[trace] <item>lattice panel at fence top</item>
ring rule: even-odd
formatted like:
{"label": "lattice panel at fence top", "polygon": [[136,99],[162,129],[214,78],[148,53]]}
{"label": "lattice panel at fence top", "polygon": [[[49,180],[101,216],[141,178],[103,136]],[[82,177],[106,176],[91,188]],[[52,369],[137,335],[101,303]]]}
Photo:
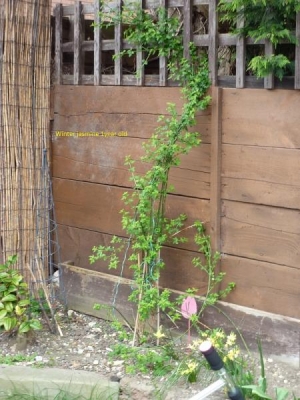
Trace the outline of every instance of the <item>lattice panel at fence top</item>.
{"label": "lattice panel at fence top", "polygon": [[[124,28],[119,23],[110,29],[99,28],[100,11],[105,12],[114,9],[122,9],[123,0],[102,4],[100,0],[95,0],[93,4],[87,4],[77,1],[72,5],[57,4],[54,9],[55,26],[53,35],[55,42],[53,54],[53,83],[58,84],[91,85],[125,85],[148,86],[174,86],[177,82],[172,82],[168,76],[166,58],[157,56],[150,59],[147,65],[143,66],[143,54],[139,51],[132,57],[113,57],[124,49],[129,49],[133,46],[124,39]],[[228,32],[225,26],[219,23],[217,4],[217,0],[140,0],[140,7],[155,15],[155,10],[159,7],[166,7],[169,15],[175,15],[180,18],[185,54],[188,53],[189,42],[192,42],[208,54],[211,81],[213,85],[242,88],[246,87],[283,88],[300,89],[300,45],[291,45],[292,62],[295,66],[293,76],[285,76],[281,82],[271,74],[264,78],[258,79],[249,73],[246,62],[255,47],[261,54],[270,55],[276,53],[273,45],[267,40],[254,41],[248,38],[239,37]],[[295,32],[298,39],[300,38],[300,13],[296,17]],[[244,24],[241,19],[238,24]]]}

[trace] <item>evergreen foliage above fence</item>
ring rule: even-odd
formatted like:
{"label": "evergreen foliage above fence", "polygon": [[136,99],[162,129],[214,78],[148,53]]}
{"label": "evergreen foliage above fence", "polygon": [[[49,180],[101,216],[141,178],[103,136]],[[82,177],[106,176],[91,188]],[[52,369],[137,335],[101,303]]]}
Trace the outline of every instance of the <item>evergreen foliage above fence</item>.
{"label": "evergreen foliage above fence", "polygon": [[[101,2],[95,0],[93,4],[83,4],[78,0],[71,6],[64,6],[57,4],[54,10],[55,26],[54,84],[92,85],[125,85],[148,86],[173,86],[177,84],[168,79],[167,64],[165,57],[158,57],[150,62],[146,67],[142,67],[142,54],[138,52],[132,59],[113,58],[113,54],[118,54],[123,49],[128,49],[132,47],[123,37],[123,27],[118,24],[111,30],[90,27],[92,23],[99,24],[99,14]],[[300,44],[292,46],[292,61],[294,65],[294,76],[285,76],[281,82],[271,74],[264,78],[258,79],[247,72],[247,55],[255,47],[260,46],[260,51],[267,56],[275,53],[273,45],[267,40],[262,40],[255,42],[251,39],[236,36],[226,32],[226,28],[218,23],[217,0],[139,0],[143,8],[151,12],[160,6],[167,7],[169,14],[177,13],[182,22],[183,41],[187,55],[189,42],[193,42],[197,47],[206,50],[209,60],[210,72],[212,84],[217,86],[243,88],[248,87],[281,88],[300,89]],[[105,10],[122,7],[122,0],[117,0],[113,3],[105,3]],[[295,35],[300,43],[300,13],[296,17]],[[136,76],[136,70],[142,71]]]}

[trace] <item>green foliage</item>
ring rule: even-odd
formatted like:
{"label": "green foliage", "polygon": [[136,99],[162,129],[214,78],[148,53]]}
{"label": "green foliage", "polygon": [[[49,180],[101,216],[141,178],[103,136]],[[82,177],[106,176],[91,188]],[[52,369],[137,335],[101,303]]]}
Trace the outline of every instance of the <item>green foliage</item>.
{"label": "green foliage", "polygon": [[203,225],[198,220],[195,224],[197,231],[195,237],[195,243],[199,246],[199,250],[204,256],[205,262],[203,263],[200,257],[194,258],[192,262],[195,267],[199,268],[207,274],[208,280],[207,289],[200,313],[201,314],[206,306],[215,304],[219,300],[226,297],[235,287],[235,283],[231,282],[226,286],[224,290],[217,291],[218,288],[225,276],[225,272],[217,272],[218,265],[220,258],[220,253],[217,252],[213,253],[211,247],[210,237],[205,233],[205,229]]}
{"label": "green foliage", "polygon": [[14,363],[25,362],[23,361],[30,362],[35,360],[35,355],[27,355],[19,354],[20,353],[13,355],[9,355],[3,356],[5,355],[0,355],[0,364],[13,365]]}
{"label": "green foliage", "polygon": [[[270,397],[270,396],[267,392],[267,379],[265,373],[265,369],[262,348],[261,342],[258,338],[258,347],[260,359],[261,375],[258,380],[258,384],[254,384],[246,385],[242,386],[243,389],[250,389],[251,393],[249,397],[259,400],[259,399],[274,400],[286,400],[291,393],[288,389],[281,387],[275,388],[275,396]],[[294,395],[294,400],[297,400]]]}
{"label": "green foliage", "polygon": [[[295,29],[296,12],[300,10],[300,4],[298,0],[221,0],[219,3],[219,10],[221,14],[221,21],[229,23],[232,33],[254,39],[255,43],[264,39],[269,40],[276,48],[278,44],[284,42],[296,44],[297,40],[294,33]],[[282,54],[270,57],[261,55],[257,57],[250,62],[249,67],[257,77],[262,77],[266,76],[271,72],[281,79],[286,70],[286,68],[290,63],[287,57]],[[244,24],[240,28],[238,22],[243,16]]]}
{"label": "green foliage", "polygon": [[0,266],[0,331],[3,330],[9,334],[16,333],[26,333],[32,330],[36,330],[41,329],[41,325],[39,321],[35,319],[30,319],[27,312],[30,305],[30,297],[27,285],[23,280],[23,278],[18,271],[11,267],[16,263],[17,258],[15,255],[8,258],[6,263]]}
{"label": "green foliage", "polygon": [[258,78],[264,77],[270,74],[270,73],[274,73],[281,81],[285,73],[286,69],[290,62],[286,56],[279,54],[280,55],[262,56],[257,56],[251,59],[249,63],[248,69],[251,69]]}
{"label": "green foliage", "polygon": [[[181,214],[174,218],[168,218],[166,214],[166,197],[173,189],[169,184],[170,168],[179,166],[183,155],[188,154],[190,150],[200,144],[200,134],[191,130],[196,123],[196,113],[208,107],[211,98],[207,94],[210,83],[207,58],[199,56],[194,45],[190,44],[189,59],[183,56],[182,28],[177,17],[169,17],[165,8],[157,8],[155,18],[137,5],[125,4],[121,13],[117,10],[113,10],[108,14],[101,12],[100,18],[102,27],[108,27],[118,23],[123,25],[125,37],[137,50],[126,49],[116,56],[133,55],[138,50],[145,53],[144,66],[153,55],[167,56],[169,76],[181,84],[184,103],[179,111],[175,104],[167,104],[167,115],[159,117],[158,126],[150,139],[143,144],[144,156],[140,159],[148,168],[145,174],[141,175],[137,173],[134,161],[130,156],[126,157],[125,164],[129,170],[134,189],[131,193],[124,192],[122,198],[125,207],[121,210],[122,226],[128,239],[114,237],[109,246],[95,246],[90,260],[91,264],[99,259],[107,261],[109,268],[123,267],[128,259],[136,285],[128,299],[138,304],[138,319],[145,322],[159,310],[167,314],[174,321],[181,317],[177,302],[170,299],[170,290],[159,290],[159,279],[161,270],[166,265],[160,254],[163,246],[182,243],[187,240],[182,233],[188,228],[195,228],[199,231],[196,237],[201,252],[207,245],[205,257],[211,265],[202,265],[198,259],[194,264],[209,275],[209,284],[207,304],[211,304],[230,291],[232,287],[220,294],[212,293],[223,277],[223,273],[215,275],[215,268],[220,255],[212,255],[208,236],[203,237],[204,227],[200,222],[190,227],[185,226],[186,216]],[[197,289],[192,291],[195,295]],[[187,296],[191,291],[187,291]]]}
{"label": "green foliage", "polygon": [[151,373],[154,376],[164,376],[173,370],[172,360],[174,362],[174,354],[169,350],[168,346],[161,346],[158,348],[142,346],[143,347],[131,347],[124,343],[119,343],[113,347],[113,351],[110,353],[110,357],[119,360],[123,360],[125,364],[125,372],[131,374],[142,373],[147,374]]}
{"label": "green foliage", "polygon": [[[190,346],[191,350],[190,358],[189,362],[199,363],[199,347],[202,342],[209,340],[217,351],[222,359],[226,369],[233,379],[236,385],[239,386],[254,383],[254,375],[251,364],[247,362],[237,342],[237,338],[234,331],[227,335],[222,328],[216,328],[203,331],[199,331],[199,338],[193,341],[192,345]],[[200,364],[197,368],[195,365],[195,369],[199,368]],[[209,366],[205,363],[207,367]]]}

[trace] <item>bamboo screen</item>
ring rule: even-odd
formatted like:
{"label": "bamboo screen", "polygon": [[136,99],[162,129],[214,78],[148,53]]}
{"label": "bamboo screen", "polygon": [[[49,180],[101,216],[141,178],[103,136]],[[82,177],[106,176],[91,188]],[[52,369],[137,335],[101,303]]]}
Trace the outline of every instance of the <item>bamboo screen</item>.
{"label": "bamboo screen", "polygon": [[48,273],[49,227],[49,175],[45,169],[48,153],[50,70],[50,0],[0,0],[0,240],[0,246],[2,262],[6,260],[8,256],[16,254],[18,258],[17,267],[30,285],[44,280]]}

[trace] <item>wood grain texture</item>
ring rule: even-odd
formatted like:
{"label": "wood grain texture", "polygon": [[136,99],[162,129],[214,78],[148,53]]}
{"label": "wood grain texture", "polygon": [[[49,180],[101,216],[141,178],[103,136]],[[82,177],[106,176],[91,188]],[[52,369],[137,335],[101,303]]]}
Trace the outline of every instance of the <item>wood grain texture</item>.
{"label": "wood grain texture", "polygon": [[100,1],[98,0],[94,0],[94,21],[95,25],[94,30],[94,79],[94,85],[100,85],[101,81],[101,77],[102,73],[101,69],[102,57],[101,40],[102,38],[100,24]]}
{"label": "wood grain texture", "polygon": [[299,270],[299,261],[300,251],[299,247],[300,235],[300,212],[298,211],[236,202],[224,201],[222,211],[222,252],[226,254],[238,256],[254,260],[258,260],[280,265],[283,271],[288,267],[293,267]]}
{"label": "wood grain texture", "polygon": [[[124,208],[124,203],[120,200],[125,189],[118,187],[75,181],[65,179],[53,178],[53,190],[55,201],[57,222],[61,224],[105,233],[123,236],[124,232],[121,226],[120,210]],[[186,226],[192,225],[195,220],[200,220],[206,224],[209,220],[209,204],[208,200],[204,200],[173,195],[170,195],[166,204],[167,216],[171,218],[178,216],[180,214],[185,214],[189,217],[186,222]],[[197,248],[193,241],[193,231],[187,230],[186,235],[189,239],[188,243],[181,244],[179,247],[195,251]]]}
{"label": "wood grain texture", "polygon": [[[111,239],[111,235],[64,225],[59,225],[59,235],[61,238],[61,244],[62,250],[61,257],[63,261],[71,260],[82,268],[110,274],[117,277],[121,275],[125,278],[132,279],[132,273],[127,262],[122,274],[121,273],[121,268],[114,270],[108,270],[107,266],[107,262],[99,261],[93,264],[89,264],[89,257],[92,253],[92,247],[99,245],[109,245]],[[199,288],[198,295],[204,295],[207,282],[205,274],[201,271],[195,268],[192,264],[192,259],[198,256],[198,253],[177,248],[165,247],[162,251],[162,258],[165,262],[165,267],[162,271],[161,276],[160,283],[163,287],[172,289],[185,291],[189,287]]]}
{"label": "wood grain texture", "polygon": [[[270,57],[274,54],[275,50],[274,44],[269,41],[267,38],[265,41],[265,55],[266,57]],[[270,73],[269,75],[264,78],[264,88],[267,89],[273,89],[274,87],[274,73]]]}
{"label": "wood grain texture", "polygon": [[222,122],[223,136],[223,143],[230,144],[245,144],[257,146],[265,146],[289,148],[291,149],[300,148],[300,137],[299,133],[300,117],[300,97],[297,91],[280,90],[268,91],[256,89],[247,90],[223,89],[223,106],[222,110],[223,118]]}
{"label": "wood grain texture", "polygon": [[[156,114],[154,115],[166,114],[166,107],[167,103],[176,103],[179,112],[183,104],[179,88],[156,88],[142,87],[138,89],[138,96],[135,87],[112,87],[103,87],[62,85],[64,86],[55,86],[55,112],[64,115],[69,115],[72,109],[72,115],[82,115],[96,112],[101,113],[105,113],[132,114],[133,112],[137,114]],[[210,115],[210,108],[198,114],[205,115]]]}
{"label": "wood grain texture", "polygon": [[211,166],[210,207],[210,218],[211,238],[212,250],[220,252],[220,239],[221,235],[220,230],[221,208],[221,181],[222,149],[222,92],[220,88],[214,87],[213,90],[212,117],[211,144]]}
{"label": "wood grain texture", "polygon": [[[78,114],[74,114],[71,108],[67,114],[55,114],[54,129],[52,133],[52,140],[55,141],[56,139],[55,131],[67,131],[76,132],[80,131],[85,132],[97,132],[106,131],[117,132],[126,131],[129,137],[147,139],[154,133],[159,124],[157,121],[159,114],[137,113],[124,113],[114,112],[104,113],[98,112]],[[197,123],[193,130],[195,132],[199,132],[202,143],[210,143],[211,118],[210,115],[201,115],[201,114],[196,117]],[[64,142],[60,142],[61,146]]]}
{"label": "wood grain texture", "polygon": [[251,179],[269,183],[275,183],[300,187],[300,174],[296,173],[300,168],[300,149],[291,149],[267,147],[236,145],[227,145],[223,144],[223,154],[222,173],[224,177],[240,179]]}
{"label": "wood grain texture", "polygon": [[210,78],[213,86],[217,84],[218,74],[217,62],[218,62],[218,18],[217,4],[217,0],[211,0],[209,6],[209,45],[208,56],[209,62]]}
{"label": "wood grain texture", "polygon": [[296,186],[292,184],[281,184],[263,181],[264,180],[254,180],[245,178],[241,179],[222,177],[222,199],[238,201],[250,203],[270,205],[271,206],[295,209],[299,209],[300,190],[300,186]]}
{"label": "wood grain texture", "polygon": [[300,296],[299,289],[300,269],[285,267],[271,263],[263,262],[234,256],[224,255],[222,262],[223,269],[226,273],[224,284],[232,281],[236,283],[236,288],[228,297],[226,301],[248,307],[269,312],[280,314],[295,318],[300,318],[300,310],[299,306]]}
{"label": "wood grain texture", "polygon": [[74,7],[74,85],[78,85],[81,84],[82,68],[83,67],[82,52],[81,46],[83,37],[82,16],[82,5],[80,1],[76,0]]}
{"label": "wood grain texture", "polygon": [[295,49],[295,77],[294,88],[296,89],[300,89],[300,13],[299,11],[296,15],[296,37],[298,44]]}
{"label": "wood grain texture", "polygon": [[[202,321],[208,326],[218,326],[222,327],[227,331],[232,330],[232,320],[236,323],[247,344],[251,348],[256,348],[257,344],[257,334],[263,341],[265,351],[269,354],[283,355],[289,358],[289,362],[294,361],[297,368],[298,364],[298,349],[295,345],[298,339],[299,325],[299,321],[293,318],[286,318],[272,313],[260,312],[256,310],[252,310],[248,307],[238,307],[233,304],[221,303],[217,310],[213,308],[207,308],[204,313],[204,318]],[[68,264],[62,264],[62,275],[68,308],[77,311],[90,315],[110,320],[112,318],[112,314],[104,309],[96,310],[92,309],[95,303],[106,304],[111,307],[113,302],[117,310],[119,310],[129,323],[133,324],[136,310],[133,303],[128,302],[128,297],[133,286],[133,282],[124,278],[121,279],[108,274],[87,270]],[[177,321],[179,328],[178,333],[182,334],[186,334],[186,321]],[[117,311],[113,316],[119,318],[122,323],[125,323],[121,316]],[[163,320],[163,326],[170,326],[170,320]],[[118,285],[118,296],[113,295],[116,285]],[[171,297],[177,296],[183,293],[176,291]],[[174,329],[174,325],[169,327]]]}
{"label": "wood grain texture", "polygon": [[62,49],[61,51],[62,43],[62,5],[60,4],[56,4],[54,11],[55,21],[55,77],[54,82],[57,86],[62,84]]}
{"label": "wood grain texture", "polygon": [[[244,88],[245,86],[246,61],[246,54],[245,37],[243,36],[238,36],[236,40],[236,88]],[[244,16],[243,14],[238,15],[237,26],[238,30],[243,28],[245,23]]]}
{"label": "wood grain texture", "polygon": [[[144,154],[142,148],[142,140],[137,138],[123,137],[73,138],[61,137],[53,142],[53,176],[80,181],[100,183],[125,187],[132,187],[129,170],[124,164],[125,157],[130,155],[132,159],[136,160],[136,172],[143,175],[151,166],[138,160]],[[172,168],[170,172],[170,183],[174,186],[176,194],[181,194],[187,196],[203,198],[209,198],[210,166],[210,145],[203,144],[199,147],[192,150],[189,156],[182,156],[181,166]]]}

